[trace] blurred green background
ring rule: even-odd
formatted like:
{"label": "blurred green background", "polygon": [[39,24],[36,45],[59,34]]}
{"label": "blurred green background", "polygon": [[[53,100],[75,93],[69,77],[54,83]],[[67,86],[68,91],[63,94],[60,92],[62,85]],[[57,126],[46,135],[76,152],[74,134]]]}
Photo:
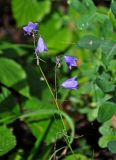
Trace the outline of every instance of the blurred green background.
{"label": "blurred green background", "polygon": [[[32,37],[25,35],[22,27],[27,25],[30,21],[39,23],[39,33],[44,39],[48,47],[48,52],[41,53],[40,57],[47,63],[41,61],[41,65],[46,76],[54,92],[54,70],[56,57],[63,58],[64,54],[78,57],[77,68],[73,68],[70,72],[65,62],[61,61],[61,66],[57,71],[58,101],[67,129],[70,138],[73,139],[72,148],[78,160],[115,160],[116,146],[116,0],[102,0],[34,0],[0,0],[0,160],[58,160],[76,160],[65,142],[62,124],[58,111],[55,106],[49,90],[36,64]],[[76,92],[60,88],[60,84],[65,80],[76,75],[79,83],[79,88]]]}

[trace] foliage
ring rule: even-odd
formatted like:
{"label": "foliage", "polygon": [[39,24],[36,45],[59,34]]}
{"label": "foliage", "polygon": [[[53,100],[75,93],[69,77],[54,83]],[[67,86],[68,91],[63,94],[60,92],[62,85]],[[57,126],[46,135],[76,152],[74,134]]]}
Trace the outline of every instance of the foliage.
{"label": "foliage", "polygon": [[[67,66],[61,60],[61,67],[57,69],[58,103],[60,107],[60,112],[63,118],[68,134],[70,142],[76,141],[75,136],[78,136],[78,129],[75,135],[75,128],[79,126],[74,122],[78,119],[79,115],[88,118],[85,120],[91,123],[95,121],[100,125],[98,131],[102,136],[97,140],[100,148],[108,148],[111,153],[116,153],[116,117],[115,119],[116,113],[116,0],[112,1],[109,7],[95,5],[93,0],[70,0],[65,4],[57,0],[55,5],[54,1],[43,0],[28,0],[22,1],[16,0],[12,0],[11,5],[13,16],[16,22],[16,27],[20,30],[31,21],[34,22],[39,22],[40,33],[44,38],[49,50],[45,53],[42,53],[40,56],[45,62],[40,61],[44,72],[49,81],[53,89],[54,87],[54,69],[56,56],[60,57],[62,60],[64,55],[71,55],[79,58],[77,63],[78,69],[73,69],[70,73]],[[6,36],[3,40],[0,40],[0,156],[10,154],[11,159],[18,159],[22,160],[26,157],[28,160],[37,159],[45,160],[56,154],[56,156],[62,155],[62,150],[67,148],[65,141],[66,137],[59,112],[55,106],[53,98],[48,89],[38,67],[37,66],[32,41],[21,40],[20,44],[15,43],[10,39],[9,41]],[[28,131],[35,140],[27,153],[24,148],[18,145],[17,134],[12,130],[15,130],[15,124],[18,120],[20,124],[23,122]],[[70,76],[71,77],[75,76],[77,74],[79,85],[78,91],[61,89],[60,84]],[[75,155],[80,159],[84,160],[88,160],[93,156],[85,153],[79,152],[74,148]],[[68,150],[65,154],[65,160],[74,159],[75,156]],[[53,147],[59,142],[66,145],[58,147],[62,149],[57,151]],[[80,137],[76,142],[81,143]],[[14,153],[10,152],[14,148]],[[23,30],[21,33],[23,38]],[[92,150],[92,146],[88,151]]]}
{"label": "foliage", "polygon": [[0,129],[0,143],[1,141],[0,146],[0,156],[5,154],[10,150],[15,147],[16,143],[16,141],[15,137],[12,133],[12,131],[5,126],[1,126]]}

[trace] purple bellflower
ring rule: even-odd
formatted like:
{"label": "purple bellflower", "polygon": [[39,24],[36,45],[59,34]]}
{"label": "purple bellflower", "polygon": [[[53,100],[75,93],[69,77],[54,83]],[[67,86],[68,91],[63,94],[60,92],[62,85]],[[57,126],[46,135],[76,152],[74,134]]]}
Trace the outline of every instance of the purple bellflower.
{"label": "purple bellflower", "polygon": [[68,89],[73,90],[77,90],[78,88],[78,86],[77,77],[72,77],[74,78],[71,78],[65,81],[61,84],[62,87]]}
{"label": "purple bellflower", "polygon": [[31,35],[32,31],[33,32],[37,33],[38,31],[38,23],[35,23],[29,22],[27,26],[23,27],[23,30],[29,35]]}
{"label": "purple bellflower", "polygon": [[47,45],[46,44],[42,37],[40,36],[38,40],[36,50],[35,48],[35,53],[39,53],[44,51],[48,51]]}
{"label": "purple bellflower", "polygon": [[78,58],[71,56],[64,56],[64,59],[68,66],[70,70],[71,70],[73,66],[77,66],[76,60],[77,62]]}

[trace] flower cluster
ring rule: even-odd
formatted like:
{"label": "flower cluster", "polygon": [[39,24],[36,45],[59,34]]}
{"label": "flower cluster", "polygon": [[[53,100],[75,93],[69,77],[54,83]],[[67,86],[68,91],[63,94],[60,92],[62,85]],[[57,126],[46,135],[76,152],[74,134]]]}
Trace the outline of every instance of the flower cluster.
{"label": "flower cluster", "polygon": [[[38,27],[38,23],[34,23],[30,22],[29,23],[27,26],[23,27],[23,29],[27,35],[30,35],[35,36],[35,34],[37,34],[39,26]],[[42,53],[40,52],[48,51],[48,50],[47,46],[45,42],[41,36],[39,36],[37,44],[37,47],[35,49],[35,54]]]}
{"label": "flower cluster", "polygon": [[[62,83],[61,85],[62,87],[67,89],[74,90],[78,89],[78,86],[77,77],[72,77],[74,78],[70,78]],[[23,27],[23,29],[27,35],[32,35],[34,38],[36,33],[37,34],[39,26],[38,27],[38,23],[34,23],[30,22],[29,23],[27,26]],[[37,47],[35,49],[35,54],[37,55],[39,53],[46,51],[48,51],[47,45],[46,44],[42,37],[39,35],[38,41],[37,43]],[[78,58],[71,56],[64,56],[64,60],[67,64],[69,69],[71,70],[72,68],[73,67],[77,66],[77,62]],[[59,66],[60,66],[61,59],[60,58],[56,58],[56,65]]]}
{"label": "flower cluster", "polygon": [[[71,78],[70,78],[62,83],[61,86],[64,88],[72,90],[77,90],[78,89],[78,85],[77,78],[76,76]],[[71,56],[64,56],[64,60],[67,64],[69,69],[70,69],[71,71],[72,67],[76,67],[77,66],[77,62],[78,58]]]}

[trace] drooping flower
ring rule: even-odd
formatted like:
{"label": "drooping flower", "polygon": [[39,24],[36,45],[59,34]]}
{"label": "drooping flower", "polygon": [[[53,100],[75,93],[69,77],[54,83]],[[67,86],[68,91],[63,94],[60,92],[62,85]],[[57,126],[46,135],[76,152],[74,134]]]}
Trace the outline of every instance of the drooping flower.
{"label": "drooping flower", "polygon": [[73,90],[77,90],[78,88],[78,86],[77,77],[72,77],[74,78],[71,78],[65,81],[61,84],[62,87],[68,89]]}
{"label": "drooping flower", "polygon": [[37,33],[38,31],[38,23],[35,23],[29,22],[27,26],[23,27],[23,30],[29,35],[31,35],[32,31],[33,32]]}
{"label": "drooping flower", "polygon": [[35,53],[39,53],[44,51],[48,51],[47,45],[46,44],[42,37],[40,36],[38,40],[36,50],[35,48]]}
{"label": "drooping flower", "polygon": [[71,71],[72,67],[78,66],[77,65],[76,60],[77,62],[78,58],[71,56],[64,56],[64,59],[68,66]]}

